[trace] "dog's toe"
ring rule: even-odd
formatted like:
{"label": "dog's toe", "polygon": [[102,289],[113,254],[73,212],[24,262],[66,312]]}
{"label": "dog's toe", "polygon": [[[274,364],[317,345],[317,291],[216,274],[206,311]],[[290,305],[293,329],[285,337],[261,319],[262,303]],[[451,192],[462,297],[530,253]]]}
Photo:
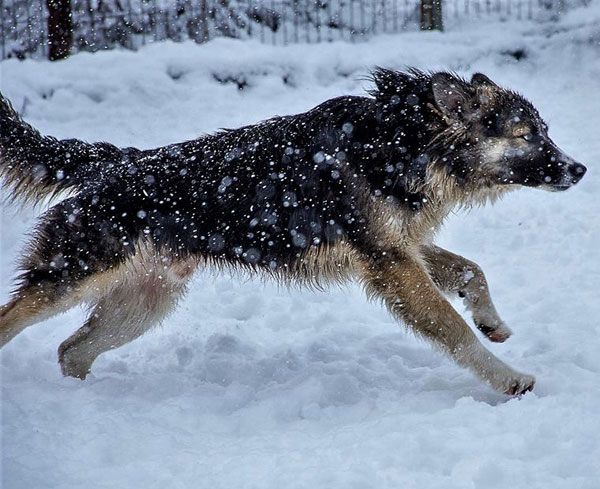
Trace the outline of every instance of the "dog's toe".
{"label": "dog's toe", "polygon": [[504,393],[511,396],[521,396],[527,393],[532,391],[535,385],[535,377],[525,375],[517,379],[513,379],[508,388]]}

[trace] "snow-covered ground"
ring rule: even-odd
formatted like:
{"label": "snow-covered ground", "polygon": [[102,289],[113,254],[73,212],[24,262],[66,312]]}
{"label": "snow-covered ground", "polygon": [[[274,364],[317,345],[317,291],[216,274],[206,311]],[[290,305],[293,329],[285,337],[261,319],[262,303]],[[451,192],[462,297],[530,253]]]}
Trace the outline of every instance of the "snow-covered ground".
{"label": "snow-covered ground", "polygon": [[[495,24],[445,33],[410,33],[354,45],[342,43],[278,47],[221,39],[200,46],[190,43],[152,45],[140,51],[80,54],[64,62],[1,62],[1,89],[32,124],[49,134],[146,147],[192,138],[204,132],[255,122],[266,117],[305,110],[330,97],[346,93],[362,93],[370,66],[445,68],[467,75],[479,70],[528,96],[548,121],[554,141],[590,168],[582,183],[563,195],[523,189],[494,206],[452,216],[437,242],[480,263],[487,274],[498,309],[515,334],[507,343],[489,347],[513,366],[537,376],[536,390],[520,399],[502,397],[395,324],[379,305],[368,303],[357,285],[320,292],[288,290],[260,282],[199,273],[185,302],[163,325],[130,345],[102,356],[85,382],[61,376],[56,357],[57,345],[84,321],[83,311],[77,309],[26,330],[1,351],[2,487],[9,489],[52,488],[406,488],[491,488],[598,489],[600,482],[600,221],[599,176],[600,128],[600,8],[571,12],[557,25]],[[0,300],[8,297],[15,261],[37,212],[3,206],[0,227]],[[245,90],[216,79],[245,81]],[[519,62],[511,53],[525,51]]]}

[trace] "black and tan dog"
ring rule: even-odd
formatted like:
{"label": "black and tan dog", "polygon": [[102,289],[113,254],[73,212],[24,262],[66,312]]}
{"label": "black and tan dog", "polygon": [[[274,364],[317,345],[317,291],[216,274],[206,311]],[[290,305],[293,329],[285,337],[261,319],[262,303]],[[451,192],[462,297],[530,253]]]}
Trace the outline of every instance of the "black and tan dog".
{"label": "black and tan dog", "polygon": [[8,342],[24,328],[83,302],[92,306],[88,321],[59,347],[59,360],[64,374],[84,378],[98,354],[130,342],[163,319],[186,290],[186,285],[197,267],[213,266],[261,272],[284,281],[315,286],[356,277],[365,285],[368,295],[383,301],[393,315],[499,391],[517,395],[533,389],[534,377],[514,371],[489,352],[442,294],[451,293],[465,298],[477,326],[491,341],[502,342],[511,334],[492,305],[484,274],[476,264],[432,244],[432,235],[453,208],[485,202],[521,185],[561,191],[580,181],[586,169],[561,152],[549,138],[546,125],[534,107],[520,95],[501,88],[479,73],[469,82],[449,73],[400,72],[378,69],[373,74],[375,86],[368,97],[347,96],[329,100],[304,114],[270,119],[261,123],[147,151],[45,137],[23,121],[4,98],[0,99],[0,169],[9,198],[33,202],[65,193],[66,198],[43,214],[20,266],[22,271],[12,299],[0,309],[0,346]]}

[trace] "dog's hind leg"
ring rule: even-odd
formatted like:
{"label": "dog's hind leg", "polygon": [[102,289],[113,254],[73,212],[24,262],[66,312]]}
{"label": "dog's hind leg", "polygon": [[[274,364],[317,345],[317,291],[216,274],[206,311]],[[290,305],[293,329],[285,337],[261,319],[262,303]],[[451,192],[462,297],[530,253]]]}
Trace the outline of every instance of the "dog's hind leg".
{"label": "dog's hind leg", "polygon": [[78,292],[77,287],[53,282],[22,286],[14,294],[8,303],[0,307],[0,349],[27,327],[65,311],[80,303],[82,299]]}
{"label": "dog's hind leg", "polygon": [[431,278],[442,291],[446,293],[456,294],[464,299],[467,308],[471,311],[475,325],[488,339],[494,342],[503,342],[511,335],[511,331],[499,316],[493,303],[484,273],[479,265],[461,256],[434,245],[422,246],[421,251]]}
{"label": "dog's hind leg", "polygon": [[497,390],[511,395],[520,394],[533,389],[535,378],[516,371],[497,358],[481,344],[474,333],[442,295],[419,260],[403,251],[386,249],[385,252],[368,250],[361,260],[361,277],[370,296],[381,299],[386,305],[394,317],[403,321],[417,333],[426,338],[456,361],[460,365],[470,369],[480,378],[488,382]]}
{"label": "dog's hind leg", "polygon": [[9,302],[0,308],[0,348],[27,327],[73,307],[83,301],[87,301],[94,290],[93,282],[100,276],[118,267],[134,250],[127,232],[123,230],[115,216],[108,214],[104,210],[112,211],[109,202],[104,208],[94,202],[94,196],[83,195],[67,199],[54,206],[41,217],[30,244],[23,254],[17,288]]}
{"label": "dog's hind leg", "polygon": [[103,281],[114,281],[104,288],[108,291],[97,300],[86,323],[70,337],[61,344],[58,351],[61,368],[64,375],[84,379],[89,372],[94,361],[102,353],[122,346],[139,337],[145,332],[158,323],[172,310],[178,299],[185,293],[188,281],[196,265],[190,260],[165,267],[159,259],[142,261],[144,253],[138,253],[135,258],[124,265],[115,273],[104,278]]}
{"label": "dog's hind leg", "polygon": [[[52,208],[42,216],[29,246],[25,251],[20,267],[21,273],[18,279],[18,286],[8,303],[0,307],[0,348],[6,344],[27,327],[72,308],[83,300],[83,290],[82,283],[84,278],[94,273],[94,269],[77,256],[77,249],[85,246],[84,240],[79,240],[79,227],[76,219],[70,218],[74,209],[71,204],[77,199],[67,199]],[[87,233],[92,239],[95,233]]]}

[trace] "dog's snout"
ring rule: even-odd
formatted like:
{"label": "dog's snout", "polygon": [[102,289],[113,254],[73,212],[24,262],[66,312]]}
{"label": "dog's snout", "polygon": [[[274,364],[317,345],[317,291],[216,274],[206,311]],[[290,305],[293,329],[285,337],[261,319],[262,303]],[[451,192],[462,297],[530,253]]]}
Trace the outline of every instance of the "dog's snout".
{"label": "dog's snout", "polygon": [[568,171],[570,176],[571,176],[573,183],[575,183],[582,179],[585,174],[587,170],[587,168],[583,165],[579,163],[574,163],[570,165],[569,164]]}
{"label": "dog's snout", "polygon": [[556,158],[559,163],[560,173],[555,176],[556,180],[553,181],[552,176],[548,175],[545,178],[545,182],[551,182],[550,189],[554,191],[563,191],[577,184],[583,177],[588,169],[584,165],[577,162],[568,157]]}

